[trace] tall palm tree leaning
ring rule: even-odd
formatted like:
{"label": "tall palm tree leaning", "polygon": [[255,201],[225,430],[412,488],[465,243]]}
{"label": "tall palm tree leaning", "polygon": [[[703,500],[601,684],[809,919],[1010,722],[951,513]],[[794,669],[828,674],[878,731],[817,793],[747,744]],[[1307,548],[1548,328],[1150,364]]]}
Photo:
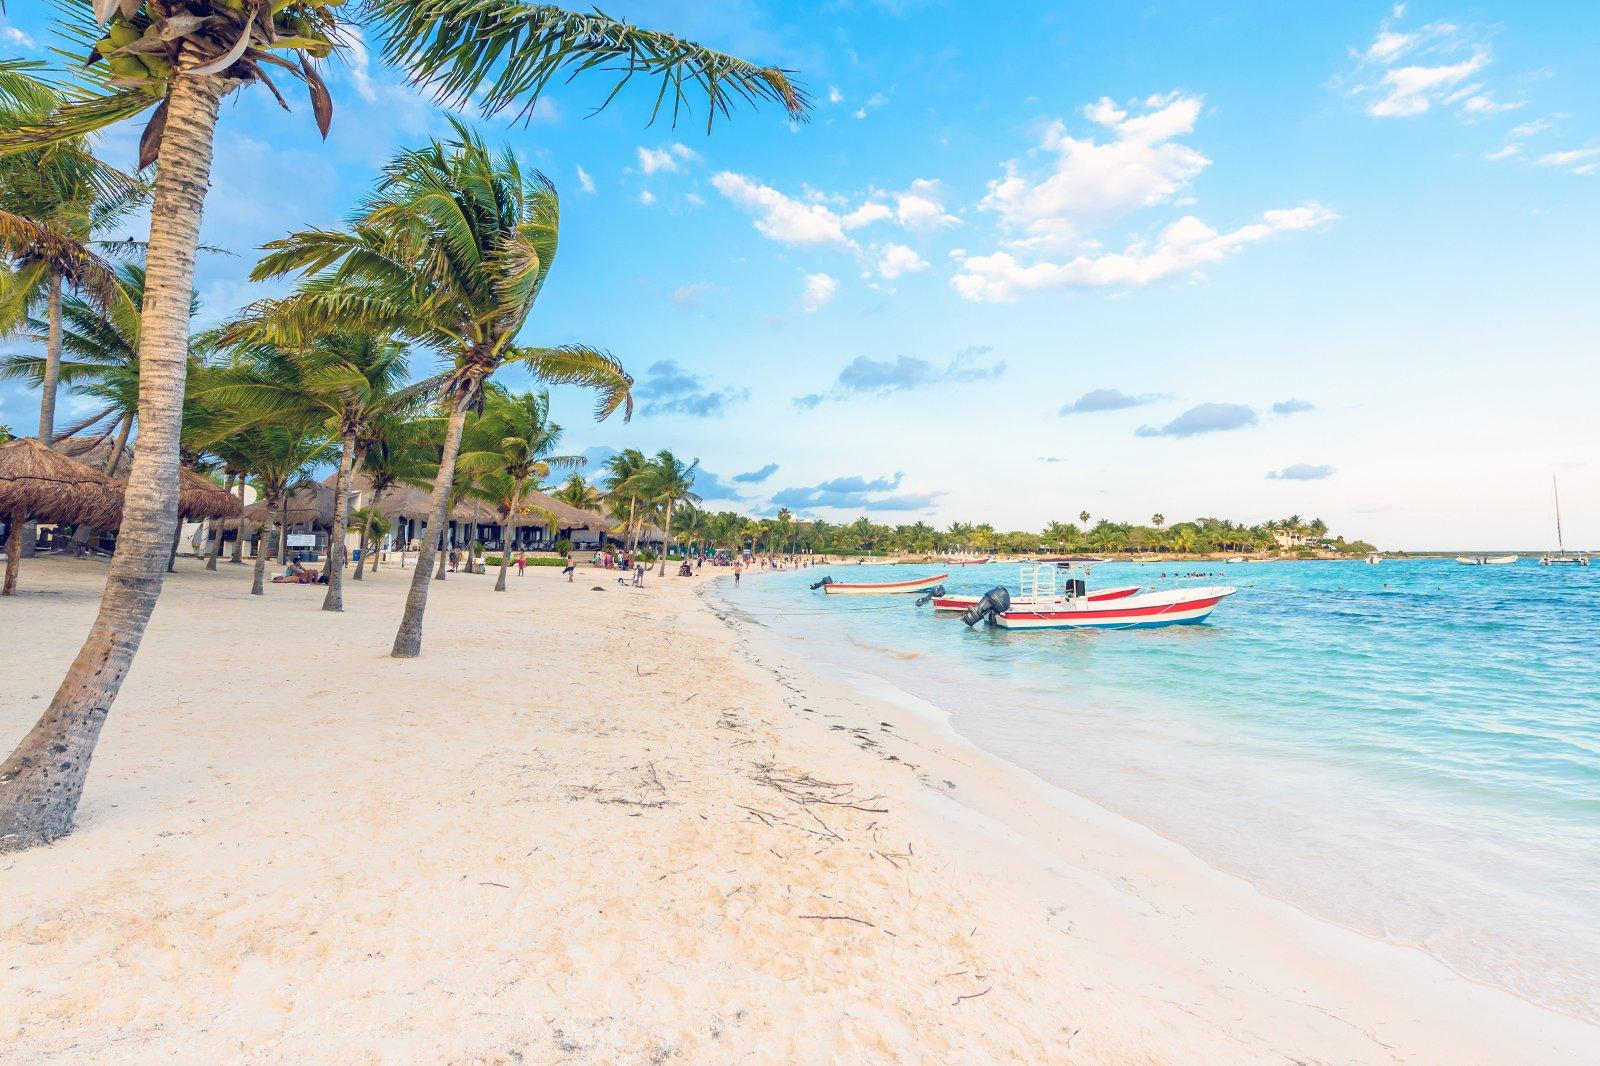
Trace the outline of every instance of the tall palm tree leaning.
{"label": "tall palm tree leaning", "polygon": [[649,476],[652,500],[661,510],[664,516],[664,537],[659,562],[658,576],[665,576],[666,559],[671,537],[674,509],[680,503],[698,504],[702,498],[692,491],[699,460],[686,464],[674,456],[670,450],[662,449],[652,461]]}
{"label": "tall palm tree leaning", "polygon": [[431,563],[446,522],[466,414],[480,405],[483,387],[501,365],[519,363],[540,381],[585,385],[599,390],[595,416],[602,419],[621,407],[632,417],[631,379],[612,356],[587,346],[523,347],[516,340],[553,266],[559,235],[559,202],[553,185],[542,174],[525,175],[513,151],[493,152],[465,125],[453,119],[454,139],[399,153],[386,167],[377,188],[344,231],[308,230],[271,242],[251,277],[262,280],[292,273],[308,275],[295,293],[278,304],[282,327],[293,332],[299,324],[333,320],[356,330],[392,330],[444,357],[450,365],[439,383],[449,417],[430,508],[430,520],[391,655],[403,658],[419,655]]}
{"label": "tall palm tree leaning", "polygon": [[324,135],[332,118],[332,99],[318,70],[319,61],[337,55],[360,19],[403,78],[433,91],[442,102],[496,113],[515,105],[524,117],[557,75],[611,69],[621,85],[636,74],[660,82],[655,111],[669,103],[675,117],[693,92],[704,92],[708,123],[740,102],[778,101],[793,118],[804,118],[809,102],[780,69],[755,65],[667,34],[644,30],[596,13],[582,14],[520,0],[377,0],[335,7],[315,0],[293,0],[266,17],[260,5],[215,0],[79,0],[77,8],[107,30],[78,25],[93,70],[104,70],[100,84],[38,121],[0,128],[0,157],[86,134],[154,109],[140,141],[140,165],[156,165],[146,257],[149,279],[143,311],[140,394],[141,441],[128,481],[118,549],[93,629],[44,714],[0,767],[0,851],[22,849],[69,833],[99,732],[132,661],[159,593],[176,514],[178,446],[196,252],[220,103],[225,94],[256,80],[268,85],[264,62],[306,83],[315,117]]}

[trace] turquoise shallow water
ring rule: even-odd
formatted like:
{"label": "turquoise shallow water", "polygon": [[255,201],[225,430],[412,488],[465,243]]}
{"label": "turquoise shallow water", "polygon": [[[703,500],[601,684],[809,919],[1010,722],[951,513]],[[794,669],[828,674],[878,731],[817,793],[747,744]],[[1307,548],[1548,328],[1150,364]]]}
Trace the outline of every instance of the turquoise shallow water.
{"label": "turquoise shallow water", "polygon": [[[840,580],[889,580],[937,568],[845,566],[757,575],[725,596],[743,613],[789,639],[821,669],[868,674],[946,710],[955,729],[980,746],[1186,845],[1207,861],[1321,917],[1429,951],[1462,972],[1571,1013],[1600,1018],[1600,568],[1464,567],[1446,559],[1382,563],[1106,564],[1094,568],[1090,586],[1231,584],[1241,589],[1203,625],[1124,633],[977,631],[899,598],[828,598],[805,587],[828,572]],[[955,568],[946,587],[971,593],[1018,582],[1015,564]],[[1177,578],[1178,571],[1204,570],[1209,578]]]}

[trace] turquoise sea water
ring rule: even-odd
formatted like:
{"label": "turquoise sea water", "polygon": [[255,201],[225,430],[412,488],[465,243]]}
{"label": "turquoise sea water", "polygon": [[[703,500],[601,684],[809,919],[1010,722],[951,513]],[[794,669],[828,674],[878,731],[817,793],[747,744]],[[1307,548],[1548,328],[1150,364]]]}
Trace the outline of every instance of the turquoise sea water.
{"label": "turquoise sea water", "polygon": [[[1510,567],[1465,567],[1448,560],[1242,564],[1104,564],[1093,568],[1090,587],[1139,583],[1149,589],[1224,583],[1240,588],[1203,625],[1119,632],[969,630],[957,619],[912,606],[911,598],[828,598],[805,587],[827,573],[841,580],[889,580],[933,572],[938,568],[841,566],[757,575],[723,595],[739,612],[787,637],[823,671],[867,674],[944,709],[956,729],[980,747],[1144,824],[1274,896],[1366,933],[1421,947],[1460,971],[1568,1012],[1600,1021],[1600,568],[1544,568],[1527,559]],[[1015,564],[953,568],[948,589],[975,593],[1018,582]]]}

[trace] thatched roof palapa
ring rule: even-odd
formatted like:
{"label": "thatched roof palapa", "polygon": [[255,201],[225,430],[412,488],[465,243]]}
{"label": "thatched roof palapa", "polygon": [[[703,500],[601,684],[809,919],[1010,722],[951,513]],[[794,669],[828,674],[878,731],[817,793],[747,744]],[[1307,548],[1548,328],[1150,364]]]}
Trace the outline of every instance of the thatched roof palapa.
{"label": "thatched roof palapa", "polygon": [[18,438],[0,447],[0,514],[10,520],[19,515],[23,520],[113,526],[104,519],[120,510],[120,492],[114,482],[98,471],[32,438]]}
{"label": "thatched roof palapa", "polygon": [[188,520],[219,519],[240,515],[242,505],[237,497],[206,477],[188,468],[179,468],[179,514]]}

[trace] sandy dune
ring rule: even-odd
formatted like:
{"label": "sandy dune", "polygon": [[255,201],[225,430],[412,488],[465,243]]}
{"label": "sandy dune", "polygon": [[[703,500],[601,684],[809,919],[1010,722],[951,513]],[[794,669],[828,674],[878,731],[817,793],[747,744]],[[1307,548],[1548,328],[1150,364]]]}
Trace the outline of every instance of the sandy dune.
{"label": "sandy dune", "polygon": [[[386,655],[408,574],[391,569],[347,589],[345,615],[320,613],[321,589],[277,586],[252,599],[245,567],[209,574],[187,559],[169,582],[134,670],[105,730],[76,833],[51,847],[0,858],[0,1055],[6,1061],[927,1062],[1558,1062],[1600,1058],[1597,1030],[1458,979],[1419,954],[1328,928],[1213,872],[1147,833],[986,760],[933,722],[810,676],[792,653],[717,617],[696,580],[656,579],[639,591],[592,572],[573,585],[537,568],[496,596],[491,577],[456,575],[433,589],[423,658],[397,662]],[[93,616],[103,564],[37,559],[24,568],[24,594],[0,605],[0,742],[10,747],[47,700]]]}

